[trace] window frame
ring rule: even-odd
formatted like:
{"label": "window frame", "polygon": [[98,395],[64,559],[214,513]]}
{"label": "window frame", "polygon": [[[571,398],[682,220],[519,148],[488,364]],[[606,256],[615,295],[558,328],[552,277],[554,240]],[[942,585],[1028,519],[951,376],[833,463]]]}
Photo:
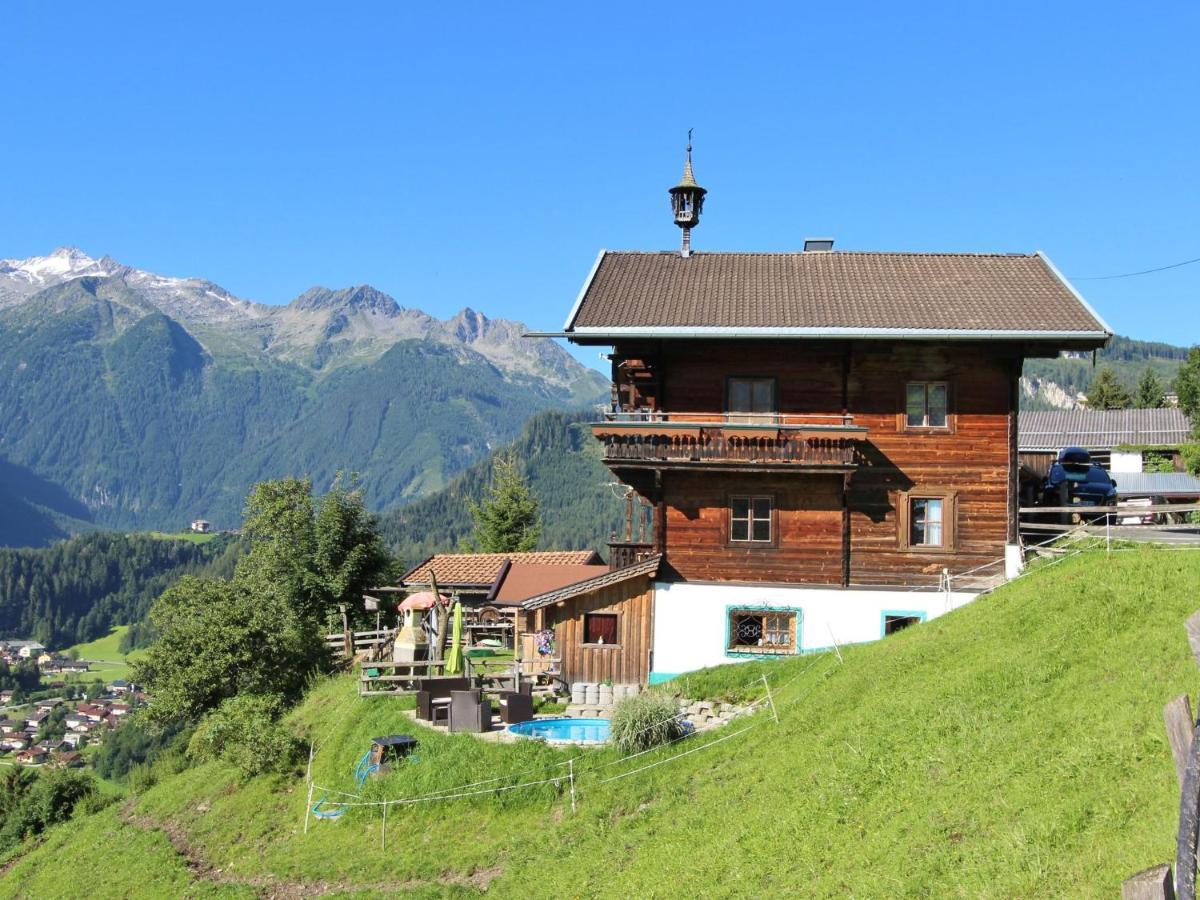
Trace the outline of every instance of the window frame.
{"label": "window frame", "polygon": [[[725,608],[725,629],[724,650],[726,657],[743,659],[748,658],[773,659],[785,656],[801,655],[802,642],[803,608],[792,606],[774,606],[766,604],[728,604]],[[760,646],[739,648],[733,645],[734,633],[733,620],[735,615],[768,616],[790,616],[789,635],[791,639],[791,649],[765,650]]]}
{"label": "window frame", "polygon": [[[724,405],[724,418],[726,423],[753,425],[757,424],[768,425],[778,424],[780,415],[779,380],[776,376],[754,375],[732,375],[725,378]],[[771,410],[764,412],[736,411],[732,409],[732,389],[735,381],[757,382],[768,382],[771,387]]]}
{"label": "window frame", "polygon": [[[927,621],[927,612],[923,610],[903,610],[883,609],[880,615],[880,623],[881,627],[880,634],[881,639],[889,636],[886,627],[888,618],[910,618],[918,620],[915,624],[921,624]],[[911,626],[906,626],[902,631]]]}
{"label": "window frame", "polygon": [[[777,507],[774,493],[730,493],[725,497],[727,513],[724,518],[725,526],[725,543],[727,547],[738,549],[769,549],[778,547],[778,526]],[[766,500],[770,506],[768,521],[769,537],[767,541],[753,540],[753,525],[756,520],[753,513],[753,504],[754,500]],[[733,506],[734,500],[745,499],[749,504],[749,538],[745,540],[734,539],[733,534],[734,513]]]}
{"label": "window frame", "polygon": [[[621,633],[621,614],[617,612],[612,612],[600,610],[592,610],[583,613],[580,625],[581,629],[580,636],[580,646],[586,648],[618,648],[622,646],[620,639]],[[606,643],[588,642],[586,638],[588,633],[587,624],[588,617],[597,615],[610,616],[616,621],[616,643]]]}
{"label": "window frame", "polygon": [[[934,487],[926,488],[922,487],[898,493],[896,505],[897,513],[897,545],[900,550],[916,553],[957,553],[957,538],[958,490]],[[942,543],[938,545],[912,542],[911,537],[912,515],[912,504],[913,500],[942,500]]]}
{"label": "window frame", "polygon": [[[900,388],[899,409],[897,419],[898,431],[906,433],[927,434],[953,434],[956,430],[956,416],[952,383],[947,379],[907,379]],[[924,424],[920,425],[912,425],[908,423],[907,406],[908,389],[915,385],[921,385],[925,392],[924,407],[926,420],[928,419],[929,397],[929,387],[942,385],[946,394],[946,424],[937,426]]]}

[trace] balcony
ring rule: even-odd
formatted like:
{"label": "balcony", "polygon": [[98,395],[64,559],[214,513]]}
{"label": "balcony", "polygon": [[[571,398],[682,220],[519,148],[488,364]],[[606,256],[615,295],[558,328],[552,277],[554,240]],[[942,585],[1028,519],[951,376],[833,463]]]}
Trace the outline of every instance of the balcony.
{"label": "balcony", "polygon": [[608,413],[604,422],[592,424],[593,434],[604,445],[604,460],[613,467],[752,467],[841,471],[856,467],[856,442],[864,438],[868,429],[853,424],[852,416],[828,415],[667,413],[649,410],[645,411]]}

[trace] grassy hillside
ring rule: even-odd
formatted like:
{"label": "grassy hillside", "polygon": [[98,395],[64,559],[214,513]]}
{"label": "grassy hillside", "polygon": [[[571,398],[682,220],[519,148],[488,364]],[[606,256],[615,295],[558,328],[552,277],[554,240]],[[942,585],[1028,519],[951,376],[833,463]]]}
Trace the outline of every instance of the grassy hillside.
{"label": "grassy hillside", "polygon": [[78,651],[78,659],[92,661],[87,678],[90,680],[99,675],[105,682],[127,678],[131,663],[144,654],[145,650],[134,650],[127,654],[122,654],[119,649],[122,637],[130,626],[122,625],[113,628],[108,635],[92,641],[75,645],[67,650]]}
{"label": "grassy hillside", "polygon": [[[338,822],[316,822],[303,835],[304,771],[239,783],[233,771],[212,763],[167,776],[145,793],[59,829],[0,875],[0,897],[76,895],[85,886],[93,896],[297,894],[467,896],[487,887],[489,896],[928,896],[947,897],[1114,896],[1123,877],[1172,856],[1178,790],[1161,720],[1161,704],[1200,682],[1183,634],[1182,620],[1195,609],[1200,557],[1188,552],[1140,551],[1082,557],[1031,575],[966,608],[872,645],[848,648],[841,663],[829,653],[689,676],[690,690],[753,695],[759,671],[770,673],[780,722],[761,712],[714,735],[614,765],[615,751],[590,751],[578,762],[578,812],[554,785],[391,809],[383,848],[378,808],[354,809]],[[351,769],[373,735],[399,731],[419,734],[419,760],[369,787],[368,797],[413,796],[507,773],[527,782],[561,772],[562,752],[535,745],[499,746],[465,736],[433,736],[415,726],[388,700],[354,700],[352,679],[344,676],[320,681],[290,720],[297,733],[319,742],[313,772],[318,783],[352,791]],[[85,885],[88,860],[129,857],[136,865],[108,867]],[[694,751],[646,771],[634,770],[690,748]],[[632,775],[602,785],[601,778],[628,772]]]}

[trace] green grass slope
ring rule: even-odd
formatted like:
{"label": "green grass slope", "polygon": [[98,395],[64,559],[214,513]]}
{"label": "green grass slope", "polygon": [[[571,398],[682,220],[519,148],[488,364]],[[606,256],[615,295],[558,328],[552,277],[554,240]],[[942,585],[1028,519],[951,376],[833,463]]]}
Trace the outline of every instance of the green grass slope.
{"label": "green grass slope", "polygon": [[121,625],[113,628],[108,635],[89,642],[74,645],[65,652],[78,651],[78,659],[91,661],[86,679],[91,680],[98,676],[107,682],[128,678],[131,664],[147,652],[143,649],[137,649],[123,655],[119,649],[121,640],[129,626]]}
{"label": "green grass slope", "polygon": [[[760,671],[775,685],[779,722],[763,711],[713,734],[621,763],[613,750],[587,752],[577,764],[578,810],[573,814],[564,788],[551,786],[391,808],[383,847],[379,808],[356,808],[336,822],[314,822],[304,835],[305,784],[302,771],[240,783],[231,770],[212,763],[165,777],[153,788],[97,815],[69,824],[10,864],[0,879],[0,896],[68,895],[82,859],[127,858],[129,848],[146,848],[136,867],[105,866],[94,896],[153,896],[159,884],[178,894],[239,896],[243,891],[361,896],[555,896],[924,896],[951,897],[1114,896],[1129,873],[1172,857],[1178,791],[1160,714],[1163,702],[1200,682],[1181,624],[1197,606],[1200,554],[1145,550],[1084,556],[1031,575],[959,611],[874,644],[845,649],[843,662],[827,654],[690,675],[690,692],[753,696]],[[564,753],[538,745],[498,746],[463,735],[433,736],[407,721],[396,702],[353,700],[353,681],[345,676],[320,681],[291,719],[296,732],[318,742],[313,772],[318,783],[352,791],[351,769],[373,735],[404,731],[422,738],[418,761],[369,786],[366,798],[420,795],[507,773],[500,786],[559,774]]]}

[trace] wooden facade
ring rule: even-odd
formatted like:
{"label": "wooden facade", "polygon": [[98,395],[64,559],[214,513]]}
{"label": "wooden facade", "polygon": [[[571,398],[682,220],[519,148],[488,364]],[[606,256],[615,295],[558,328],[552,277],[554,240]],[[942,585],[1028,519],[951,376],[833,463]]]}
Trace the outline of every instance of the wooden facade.
{"label": "wooden facade", "polygon": [[[1015,541],[1017,493],[1016,418],[1022,347],[1010,342],[956,342],[697,340],[616,343],[613,372],[619,409],[595,430],[604,441],[626,421],[625,432],[662,433],[662,449],[643,450],[635,457],[608,454],[606,461],[616,474],[656,507],[654,548],[666,554],[664,576],[677,580],[832,585],[935,585],[943,569],[959,573],[1003,558],[1005,543]],[[731,540],[731,501],[735,497],[769,497],[772,520],[770,541],[753,544]],[[774,385],[774,410],[748,424],[728,408],[729,379],[769,379]],[[908,384],[944,385],[948,410],[944,426],[909,427],[905,413]],[[914,545],[909,539],[911,501],[936,499],[944,517],[941,546]],[[778,451],[798,437],[848,445],[849,453],[817,456]],[[689,450],[693,430],[711,451]],[[720,437],[721,431],[750,441],[745,445]],[[751,446],[738,453],[718,448]]]}
{"label": "wooden facade", "polygon": [[[643,575],[595,589],[590,592],[538,609],[531,614],[533,629],[552,628],[555,633],[555,654],[560,660],[561,678],[565,683],[610,681],[614,684],[643,684],[647,682],[651,666],[653,615],[653,588],[651,576]],[[586,642],[587,617],[591,614],[616,617],[616,642]]]}

